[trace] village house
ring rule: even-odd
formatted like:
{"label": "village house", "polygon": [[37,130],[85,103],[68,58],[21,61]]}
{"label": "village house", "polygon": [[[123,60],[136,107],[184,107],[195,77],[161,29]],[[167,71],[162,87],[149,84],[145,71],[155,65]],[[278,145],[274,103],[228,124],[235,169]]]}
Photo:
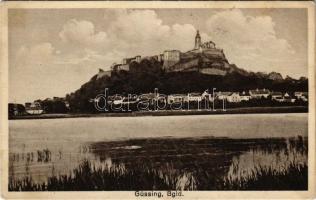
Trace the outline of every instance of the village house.
{"label": "village house", "polygon": [[269,94],[270,96],[270,91],[267,89],[258,89],[258,88],[255,90],[249,90],[249,94],[251,95],[251,98],[254,98],[258,99],[263,97],[264,98],[268,98]]}
{"label": "village house", "polygon": [[65,106],[69,111],[70,107],[70,103],[68,101],[64,101],[65,105]]}
{"label": "village house", "polygon": [[122,105],[133,104],[137,103],[138,101],[138,100],[137,96],[131,96],[133,95],[127,97],[123,97],[123,99],[121,103]]}
{"label": "village house", "polygon": [[15,103],[9,103],[8,106],[8,112],[9,116],[16,116],[25,114],[25,109],[24,105]]}
{"label": "village house", "polygon": [[308,92],[294,92],[294,95],[297,99],[305,101],[305,102],[308,101]]}
{"label": "village house", "polygon": [[146,94],[142,94],[138,96],[138,100],[141,101],[152,101],[156,99],[157,94],[153,93],[144,93]]}
{"label": "village house", "polygon": [[233,103],[237,103],[241,101],[241,100],[240,96],[238,92],[233,92],[227,96],[227,101]]}
{"label": "village house", "polygon": [[249,101],[251,99],[251,95],[247,92],[244,91],[239,94],[240,98],[240,101]]}
{"label": "village house", "polygon": [[285,103],[286,102],[293,103],[297,100],[293,98],[287,93],[285,93],[283,97]]}
{"label": "village house", "polygon": [[168,104],[176,103],[180,103],[187,102],[188,100],[188,96],[185,94],[169,94],[167,100]]}
{"label": "village house", "polygon": [[232,92],[220,92],[222,91],[215,93],[215,97],[219,100],[226,100],[227,98]]}
{"label": "village house", "polygon": [[213,98],[212,94],[210,94],[208,89],[206,90],[202,93],[202,99],[213,102],[214,99]]}
{"label": "village house", "polygon": [[272,100],[279,102],[284,102],[285,101],[283,96],[279,97],[279,96],[276,97]]}
{"label": "village house", "polygon": [[274,100],[278,101],[278,100],[283,98],[283,96],[281,92],[272,92],[271,95],[271,99]]}
{"label": "village house", "polygon": [[159,102],[160,103],[167,103],[167,100],[168,96],[164,94],[160,94],[158,93],[155,98],[155,100]]}
{"label": "village house", "polygon": [[118,105],[123,104],[124,97],[123,96],[115,95],[112,100],[112,101],[114,105]]}
{"label": "village house", "polygon": [[128,96],[128,97],[117,94],[116,95],[110,96],[108,98],[108,103],[110,104],[119,105],[123,105],[135,103],[138,101],[137,96]]}
{"label": "village house", "polygon": [[25,103],[25,109],[26,113],[34,115],[37,114],[42,114],[44,110],[42,108],[40,103],[39,102],[35,102],[31,103],[27,102],[29,103]]}
{"label": "village house", "polygon": [[272,99],[278,102],[281,102],[294,103],[296,99],[292,98],[288,93],[284,93],[286,94],[280,96],[278,95],[274,95],[276,96]]}
{"label": "village house", "polygon": [[202,95],[199,93],[188,93],[188,99],[187,97],[188,101],[189,102],[198,102],[202,101]]}

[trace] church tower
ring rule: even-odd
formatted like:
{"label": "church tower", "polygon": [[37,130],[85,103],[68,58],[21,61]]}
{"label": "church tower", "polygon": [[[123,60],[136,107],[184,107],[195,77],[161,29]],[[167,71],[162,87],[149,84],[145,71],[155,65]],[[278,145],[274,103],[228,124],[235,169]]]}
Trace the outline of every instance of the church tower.
{"label": "church tower", "polygon": [[201,37],[199,33],[199,30],[197,30],[197,33],[195,39],[195,45],[194,49],[199,49],[201,45]]}

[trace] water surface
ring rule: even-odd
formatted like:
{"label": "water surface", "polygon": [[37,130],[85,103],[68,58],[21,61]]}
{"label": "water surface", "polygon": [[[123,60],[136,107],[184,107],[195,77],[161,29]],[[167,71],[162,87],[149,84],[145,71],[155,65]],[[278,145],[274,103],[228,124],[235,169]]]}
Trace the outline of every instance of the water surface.
{"label": "water surface", "polygon": [[[119,117],[48,119],[30,120],[15,120],[9,122],[9,166],[10,181],[19,180],[29,176],[36,183],[47,182],[48,177],[64,175],[71,175],[73,170],[84,161],[88,161],[95,166],[104,168],[114,166],[126,168],[147,167],[151,169],[157,169],[162,174],[167,173],[171,176],[177,176],[181,183],[179,189],[185,188],[185,180],[197,183],[196,176],[224,176],[232,173],[237,159],[243,169],[265,160],[265,164],[284,165],[292,159],[289,154],[289,139],[300,134],[305,142],[307,138],[307,114],[301,113],[297,114],[262,114],[212,115],[145,117]],[[306,153],[300,153],[300,159],[307,160]],[[253,157],[253,162],[245,162],[246,158]],[[242,170],[239,174],[245,173]],[[199,189],[203,189],[200,184]]]}

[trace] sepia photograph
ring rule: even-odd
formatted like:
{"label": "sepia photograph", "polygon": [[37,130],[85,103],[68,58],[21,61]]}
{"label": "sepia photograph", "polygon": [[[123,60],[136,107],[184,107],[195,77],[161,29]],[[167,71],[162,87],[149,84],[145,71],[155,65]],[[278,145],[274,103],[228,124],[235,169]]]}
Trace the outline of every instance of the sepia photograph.
{"label": "sepia photograph", "polygon": [[63,7],[52,4],[29,6],[22,3],[7,3],[3,20],[2,55],[8,62],[2,61],[1,97],[3,121],[1,129],[6,149],[2,158],[6,160],[7,177],[2,177],[8,195],[29,192],[83,191],[128,192],[126,198],[182,198],[195,197],[192,192],[240,191],[249,192],[254,191],[313,192],[315,173],[315,139],[315,61],[314,4],[310,2],[282,3],[265,6],[258,3],[254,6],[230,3],[216,4],[199,2],[190,4],[177,2],[147,4],[143,2],[123,3],[76,4]]}

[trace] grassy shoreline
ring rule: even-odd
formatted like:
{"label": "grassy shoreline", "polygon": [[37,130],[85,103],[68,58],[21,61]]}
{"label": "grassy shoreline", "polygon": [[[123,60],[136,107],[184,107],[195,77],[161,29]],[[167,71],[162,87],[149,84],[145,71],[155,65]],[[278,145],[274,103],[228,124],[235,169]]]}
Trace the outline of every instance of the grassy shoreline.
{"label": "grassy shoreline", "polygon": [[212,191],[216,190],[221,191],[258,191],[267,190],[271,191],[275,190],[286,191],[288,190],[301,191],[307,190],[307,186],[308,168],[306,163],[302,164],[292,163],[286,170],[282,172],[269,168],[263,168],[259,167],[250,175],[245,177],[241,180],[232,180],[225,177],[223,178],[217,177],[214,179],[209,179],[205,182],[209,188],[200,188],[198,181],[191,173],[185,173],[176,175],[167,173],[162,175],[162,172],[149,168],[144,167],[140,169],[127,169],[123,167],[112,167],[108,169],[94,167],[89,161],[85,161],[73,170],[73,176],[65,175],[49,177],[47,183],[34,183],[32,178],[26,177],[24,179],[10,182],[8,186],[10,191],[118,191],[123,190],[127,191],[142,190],[179,190],[194,191],[198,190],[205,191],[209,190]]}
{"label": "grassy shoreline", "polygon": [[[9,180],[9,191],[110,191],[159,190],[232,190],[246,190],[250,191],[259,190],[280,190],[284,191],[291,190],[308,190],[308,138],[299,136],[287,138],[243,139],[210,138],[190,139],[137,139],[113,142],[98,142],[89,144],[89,151],[95,155],[97,159],[84,158],[77,163],[71,171],[61,173],[51,168],[52,172],[47,174],[47,180],[38,180],[31,173],[16,177],[12,171]],[[139,148],[132,149],[126,147],[139,146]]]}
{"label": "grassy shoreline", "polygon": [[187,115],[201,115],[224,114],[245,114],[268,113],[308,113],[308,107],[304,106],[287,106],[285,107],[253,107],[233,108],[229,108],[224,111],[221,109],[217,109],[216,111],[212,110],[169,110],[147,111],[126,112],[116,113],[78,113],[56,114],[48,114],[36,115],[14,116],[9,118],[10,120],[29,119],[46,119],[67,118],[100,117],[126,117],[149,116],[169,116],[174,115],[172,116]]}

